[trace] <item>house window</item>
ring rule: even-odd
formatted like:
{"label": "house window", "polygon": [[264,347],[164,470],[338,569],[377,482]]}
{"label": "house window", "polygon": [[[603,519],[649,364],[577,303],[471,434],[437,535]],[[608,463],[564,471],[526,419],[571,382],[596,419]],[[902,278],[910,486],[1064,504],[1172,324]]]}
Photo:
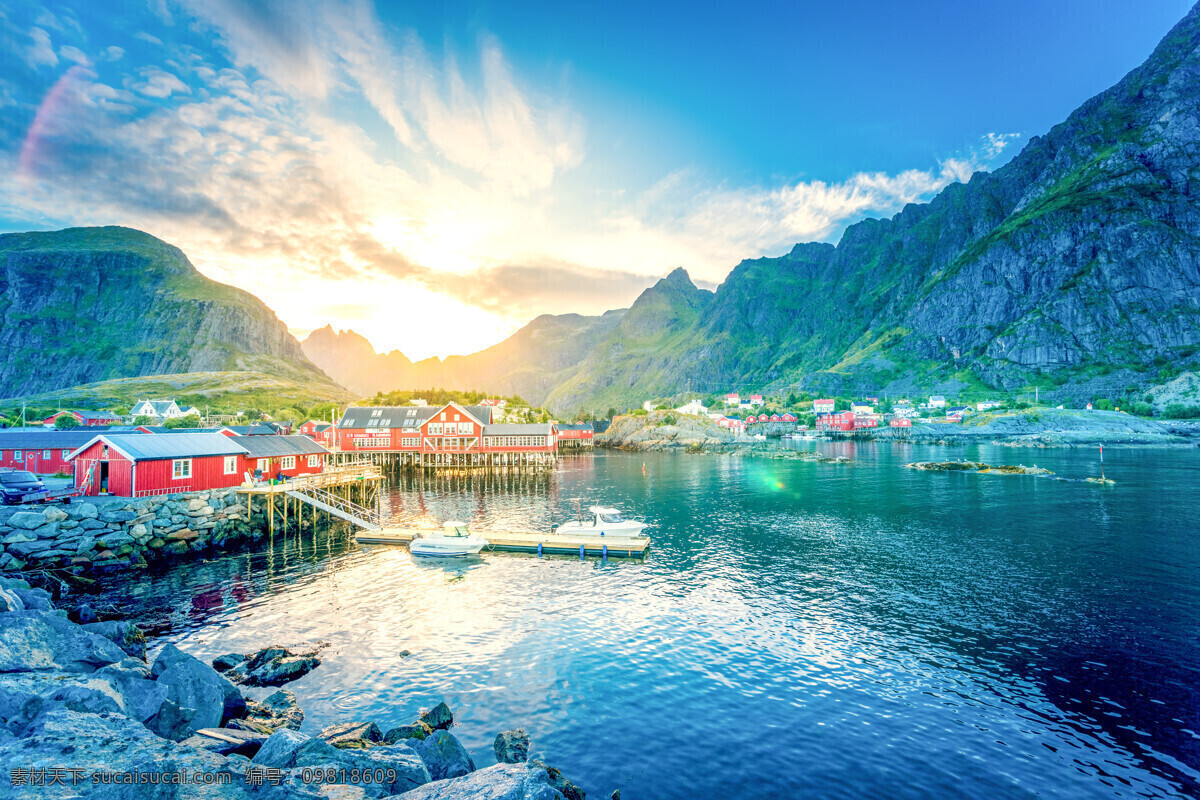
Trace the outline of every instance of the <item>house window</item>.
{"label": "house window", "polygon": [[281,468],[286,470],[287,469],[294,469],[296,464],[295,456],[286,456],[281,458]]}
{"label": "house window", "polygon": [[237,474],[237,460],[236,456],[226,456],[224,459],[224,474],[228,475]]}
{"label": "house window", "polygon": [[430,423],[428,427],[428,435],[441,435],[443,432],[443,423]]}
{"label": "house window", "polygon": [[460,422],[458,425],[458,434],[469,434],[473,433],[473,427],[472,423],[468,422]]}
{"label": "house window", "polygon": [[265,473],[269,471],[269,459],[265,458],[258,458],[257,461],[257,469]]}
{"label": "house window", "polygon": [[17,461],[22,460],[23,456],[23,451],[19,450],[13,450],[13,459]]}
{"label": "house window", "polygon": [[71,451],[68,449],[63,449],[62,452],[62,457],[65,461],[69,456]]}
{"label": "house window", "polygon": [[401,447],[415,447],[419,446],[419,438],[407,437],[401,439]]}
{"label": "house window", "polygon": [[186,479],[191,477],[192,473],[192,459],[180,459],[173,461],[172,474],[173,479]]}
{"label": "house window", "polygon": [[42,456],[43,460],[49,460],[52,458],[52,454],[51,450],[43,450]]}
{"label": "house window", "polygon": [[313,454],[308,456],[307,463],[309,468],[316,467],[320,466],[321,460],[321,456]]}
{"label": "house window", "polygon": [[376,409],[372,411],[372,417],[377,417],[381,416],[382,412],[382,409]]}

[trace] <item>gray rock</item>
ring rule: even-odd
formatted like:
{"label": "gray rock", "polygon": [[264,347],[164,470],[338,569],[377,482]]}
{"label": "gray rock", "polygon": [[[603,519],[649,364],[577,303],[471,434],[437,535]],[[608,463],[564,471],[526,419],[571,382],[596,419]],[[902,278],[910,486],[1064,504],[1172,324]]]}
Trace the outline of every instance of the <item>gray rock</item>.
{"label": "gray rock", "polygon": [[59,535],[60,527],[59,523],[55,522],[43,525],[33,530],[33,533],[37,535],[39,539],[54,539]]}
{"label": "gray rock", "polygon": [[9,518],[8,523],[11,527],[30,530],[40,527],[46,523],[45,517],[41,512],[21,511],[15,513]]}
{"label": "gray rock", "polygon": [[401,796],[404,800],[565,800],[565,795],[556,788],[547,768],[542,765],[512,764],[498,764],[473,772],[463,777],[436,781],[410,791]]}
{"label": "gray rock", "polygon": [[453,716],[448,706],[443,702],[438,702],[440,703],[430,710],[423,710],[419,716],[419,720],[434,729],[447,729],[453,725]]}
{"label": "gray rock", "polygon": [[414,739],[423,740],[433,733],[433,729],[423,722],[417,722],[409,725],[398,726],[387,731],[384,737],[384,742],[388,744],[393,744],[406,739]]}
{"label": "gray rock", "polygon": [[46,540],[34,540],[36,541],[21,542],[13,544],[7,546],[7,551],[12,554],[23,559],[27,559],[37,553],[53,549],[53,542]]}
{"label": "gray rock", "polygon": [[84,630],[79,626],[56,614],[25,610],[6,615],[0,629],[0,672],[22,672],[40,670],[58,670],[75,673],[89,673],[104,665],[120,661],[125,657],[124,652],[109,640]]}
{"label": "gray rock", "polygon": [[130,521],[138,516],[135,512],[124,510],[118,511],[105,511],[99,513],[98,518],[105,523],[117,523]]}
{"label": "gray rock", "polygon": [[335,747],[342,748],[363,748],[383,742],[383,734],[377,725],[373,722],[352,722],[332,725],[325,728],[320,732],[319,737]]}
{"label": "gray rock", "polygon": [[244,715],[246,704],[239,691],[228,681],[207,665],[169,643],[160,653],[151,669],[151,677],[159,683],[167,687],[168,700],[178,706],[179,714],[174,714],[170,708],[165,715],[161,714],[152,728],[161,735],[176,741],[186,738],[202,728],[218,728],[230,719]]}
{"label": "gray rock", "polygon": [[497,761],[501,763],[522,763],[528,760],[528,755],[531,742],[529,737],[524,729],[514,729],[499,733],[494,740],[493,746]]}
{"label": "gray rock", "polygon": [[0,613],[21,611],[25,609],[25,605],[23,601],[14,590],[0,589]]}
{"label": "gray rock", "polygon": [[212,660],[211,665],[219,672],[226,672],[243,663],[246,661],[246,656],[242,654],[225,654]]}
{"label": "gray rock", "polygon": [[84,630],[103,636],[116,644],[126,653],[130,656],[144,660],[146,656],[146,637],[135,624],[124,621],[105,621],[83,625]]}
{"label": "gray rock", "polygon": [[74,502],[66,507],[66,512],[69,517],[76,520],[95,519],[98,515],[98,509],[96,505],[88,502]]}
{"label": "gray rock", "polygon": [[338,749],[321,739],[313,738],[303,743],[294,750],[292,767],[298,768],[331,765],[336,768],[348,770],[395,770],[396,780],[390,783],[359,783],[369,797],[383,797],[407,791],[429,782],[430,778],[428,770],[419,756],[406,744],[376,746],[369,749]]}
{"label": "gray rock", "polygon": [[46,590],[39,588],[23,589],[19,588],[15,588],[11,590],[21,599],[26,609],[41,611],[51,611],[54,609],[51,594]]}
{"label": "gray rock", "polygon": [[254,763],[267,767],[286,769],[295,766],[296,754],[301,746],[313,738],[307,734],[284,728],[274,732],[266,739],[258,752],[252,759]]}
{"label": "gray rock", "polygon": [[49,507],[43,513],[44,519],[49,523],[61,522],[68,519],[68,514],[60,508],[54,507]]}
{"label": "gray rock", "polygon": [[17,529],[0,539],[0,543],[7,545],[33,541],[37,541],[37,535],[30,530],[22,529]]}
{"label": "gray rock", "polygon": [[433,780],[460,777],[474,771],[475,766],[469,754],[456,737],[444,730],[436,730],[432,735],[423,740],[419,739],[408,740],[407,744],[418,754],[428,770]]}
{"label": "gray rock", "polygon": [[251,671],[247,672],[241,682],[249,686],[278,686],[294,681],[305,675],[321,663],[320,659],[315,657],[293,656],[286,656],[269,662]]}
{"label": "gray rock", "polygon": [[86,684],[72,683],[50,688],[47,692],[27,701],[16,716],[8,720],[8,729],[18,736],[25,736],[27,727],[36,719],[43,714],[53,710],[65,710],[89,714],[120,713],[122,704],[120,699],[109,685],[101,681],[90,681]]}
{"label": "gray rock", "polygon": [[115,550],[123,545],[132,544],[134,541],[133,537],[121,531],[106,533],[96,537],[96,543],[106,549]]}
{"label": "gray rock", "polygon": [[7,779],[12,769],[49,765],[81,769],[89,776],[98,772],[203,773],[228,776],[228,782],[210,786],[175,787],[117,786],[97,787],[89,783],[80,787],[83,796],[97,800],[119,800],[203,798],[207,800],[246,800],[269,797],[273,800],[314,799],[320,797],[314,790],[286,785],[268,788],[250,786],[244,779],[245,761],[228,758],[201,748],[185,747],[158,737],[138,723],[118,714],[93,714],[56,709],[40,715],[27,729],[28,739],[0,738],[0,771],[5,777],[4,797],[13,800],[44,800],[68,795],[43,786],[10,786]]}
{"label": "gray rock", "polygon": [[81,520],[79,527],[84,530],[99,530],[108,527],[105,523],[93,518]]}
{"label": "gray rock", "polygon": [[141,723],[147,723],[159,714],[164,704],[168,702],[168,687],[149,679],[149,667],[143,662],[133,658],[127,658],[122,661],[103,667],[90,676],[96,680],[101,680],[109,684],[121,698],[123,706],[123,713]]}

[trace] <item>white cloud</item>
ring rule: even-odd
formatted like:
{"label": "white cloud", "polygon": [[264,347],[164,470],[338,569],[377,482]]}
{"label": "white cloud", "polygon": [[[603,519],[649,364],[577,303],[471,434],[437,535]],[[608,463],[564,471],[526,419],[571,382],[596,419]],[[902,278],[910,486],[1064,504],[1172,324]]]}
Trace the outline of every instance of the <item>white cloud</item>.
{"label": "white cloud", "polygon": [[52,67],[58,65],[58,57],[53,48],[49,34],[42,28],[34,27],[28,33],[32,43],[26,51],[25,60],[30,67],[36,69],[42,66]]}
{"label": "white cloud", "polygon": [[986,136],[987,144],[984,150],[985,156],[989,159],[996,159],[1008,145],[1020,137],[1020,133],[999,133],[989,132]]}
{"label": "white cloud", "polygon": [[69,61],[86,66],[90,63],[86,54],[78,48],[70,45],[65,45],[59,48],[58,53],[60,57]]}
{"label": "white cloud", "polygon": [[[13,165],[0,164],[0,208],[81,224],[128,224],[181,246],[207,274],[256,293],[293,327],[308,330],[329,322],[368,334],[380,351],[400,348],[412,357],[470,351],[490,344],[539,313],[596,312],[630,303],[641,288],[680,265],[700,281],[718,282],[741,258],[778,253],[798,241],[832,238],[848,223],[868,214],[890,214],[956,180],[966,180],[981,163],[979,156],[947,159],[931,169],[886,174],[868,171],[837,182],[795,181],[773,186],[727,186],[690,169],[674,171],[640,194],[609,191],[574,215],[561,211],[591,189],[569,186],[564,177],[588,160],[583,119],[564,97],[538,94],[524,85],[495,39],[480,40],[477,68],[464,69],[452,55],[434,59],[419,39],[386,32],[367,0],[239,3],[232,0],[188,0],[174,9],[188,8],[230,53],[228,62],[182,59],[125,73],[113,86],[77,66],[39,132],[54,147],[31,146],[22,158],[20,188],[12,179]],[[431,320],[455,318],[453,338],[427,336]],[[1013,136],[995,134],[984,143],[982,156],[1000,152]],[[379,116],[362,123],[365,105]],[[124,55],[109,47],[106,60]]]}
{"label": "white cloud", "polygon": [[125,52],[123,48],[114,45],[107,48],[102,52],[102,58],[108,61],[118,61],[123,57]]}
{"label": "white cloud", "polygon": [[148,97],[159,98],[166,98],[175,93],[184,94],[190,93],[190,88],[175,75],[154,67],[140,70],[141,80],[130,84],[133,90]]}

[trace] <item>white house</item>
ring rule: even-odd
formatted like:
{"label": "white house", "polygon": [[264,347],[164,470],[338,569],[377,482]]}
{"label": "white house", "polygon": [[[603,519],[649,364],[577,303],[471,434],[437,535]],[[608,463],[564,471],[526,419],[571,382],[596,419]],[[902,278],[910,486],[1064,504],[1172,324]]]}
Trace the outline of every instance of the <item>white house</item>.
{"label": "white house", "polygon": [[765,401],[762,395],[756,394],[751,396],[749,401],[751,406],[761,406],[765,405]]}
{"label": "white house", "polygon": [[182,416],[190,416],[203,417],[202,412],[196,407],[192,406],[182,411]]}
{"label": "white house", "polygon": [[709,410],[698,400],[694,400],[676,409],[679,413],[698,415],[707,415]]}
{"label": "white house", "polygon": [[813,401],[813,410],[815,414],[832,413],[835,407],[835,401],[832,399],[818,399]]}
{"label": "white house", "polygon": [[874,414],[874,407],[867,403],[851,402],[851,412],[856,416],[866,416]]}
{"label": "white house", "polygon": [[133,407],[130,412],[133,417],[146,416],[165,420],[179,418],[185,415],[174,400],[139,400]]}
{"label": "white house", "polygon": [[976,403],[976,409],[979,411],[983,411],[998,407],[1002,405],[1001,401],[989,400],[987,401],[983,401]]}
{"label": "white house", "polygon": [[738,393],[730,393],[725,395],[724,402],[726,406],[736,406],[740,404],[740,398]]}
{"label": "white house", "polygon": [[944,396],[939,395],[935,395],[930,397],[928,405],[929,408],[946,408],[946,400]]}

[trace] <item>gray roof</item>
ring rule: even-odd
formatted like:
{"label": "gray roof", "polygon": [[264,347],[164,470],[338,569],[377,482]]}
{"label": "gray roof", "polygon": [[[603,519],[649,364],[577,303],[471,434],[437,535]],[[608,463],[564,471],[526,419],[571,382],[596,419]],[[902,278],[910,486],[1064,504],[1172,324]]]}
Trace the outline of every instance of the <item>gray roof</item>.
{"label": "gray roof", "polygon": [[0,449],[6,450],[15,449],[75,449],[91,441],[103,432],[94,428],[80,427],[73,429],[64,430],[50,429],[0,429]]}
{"label": "gray roof", "polygon": [[148,432],[155,434],[172,434],[195,433],[218,433],[225,429],[221,427],[197,428],[174,427],[158,426],[139,426]]}
{"label": "gray roof", "polygon": [[167,400],[165,401],[139,401],[135,404],[135,408],[144,403],[149,404],[155,415],[160,416],[165,415],[170,408],[176,402],[173,400]]}
{"label": "gray roof", "polygon": [[233,441],[244,447],[249,456],[255,458],[265,458],[287,456],[296,456],[316,454],[326,454],[330,451],[309,437],[302,435],[277,435],[275,436],[243,436],[233,437]]}
{"label": "gray roof", "polygon": [[243,455],[248,451],[231,437],[218,433],[187,433],[167,436],[140,434],[103,434],[93,438],[103,441],[135,461],[175,458],[186,458],[219,455]]}
{"label": "gray roof", "polygon": [[554,427],[559,430],[593,430],[593,425],[590,423],[555,423]]}
{"label": "gray roof", "polygon": [[[361,407],[349,407],[338,424],[339,428],[365,429],[378,428],[384,429],[421,427],[445,406],[403,406],[399,407],[363,406]],[[461,406],[467,413],[485,425],[490,423],[492,408],[483,406]]]}
{"label": "gray roof", "polygon": [[484,426],[483,436],[512,435],[551,435],[553,426],[549,423],[505,423]]}
{"label": "gray roof", "polygon": [[278,431],[273,427],[266,424],[252,424],[250,425],[243,425],[223,426],[220,430],[228,430],[240,436],[254,436],[277,435]]}

